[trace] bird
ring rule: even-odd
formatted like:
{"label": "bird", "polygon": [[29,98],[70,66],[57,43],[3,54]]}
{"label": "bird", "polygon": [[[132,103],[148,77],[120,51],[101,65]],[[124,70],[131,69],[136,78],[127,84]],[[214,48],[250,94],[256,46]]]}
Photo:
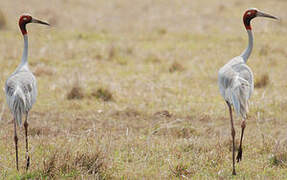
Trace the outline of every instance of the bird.
{"label": "bird", "polygon": [[242,159],[242,142],[243,138],[244,130],[246,126],[246,121],[248,110],[248,101],[252,94],[254,89],[254,80],[253,73],[250,67],[246,64],[248,59],[251,54],[253,47],[253,35],[251,25],[251,20],[257,17],[261,17],[270,18],[278,20],[278,18],[276,17],[258,10],[257,8],[251,8],[246,10],[243,16],[243,22],[248,35],[248,45],[246,49],[242,53],[242,54],[230,60],[229,62],[219,69],[218,76],[218,84],[220,93],[223,97],[227,105],[229,110],[231,126],[232,146],[233,147],[232,152],[232,175],[236,175],[235,166],[235,132],[233,119],[232,112],[232,105],[237,115],[242,118],[241,125],[241,133],[240,144],[238,149],[238,153],[236,159],[239,163]]}
{"label": "bird", "polygon": [[22,116],[25,115],[24,127],[25,129],[26,153],[26,170],[28,170],[30,163],[30,157],[28,153],[28,114],[36,100],[37,94],[37,84],[36,79],[32,72],[29,70],[28,63],[28,37],[27,32],[26,25],[30,23],[36,23],[50,26],[48,23],[34,18],[28,14],[22,14],[19,19],[19,23],[18,23],[24,39],[24,48],[22,56],[21,62],[16,69],[7,79],[5,83],[5,90],[6,100],[9,108],[13,116],[14,130],[15,153],[16,155],[16,165],[17,171],[19,171],[18,160],[18,144],[17,129],[17,125],[22,128]]}

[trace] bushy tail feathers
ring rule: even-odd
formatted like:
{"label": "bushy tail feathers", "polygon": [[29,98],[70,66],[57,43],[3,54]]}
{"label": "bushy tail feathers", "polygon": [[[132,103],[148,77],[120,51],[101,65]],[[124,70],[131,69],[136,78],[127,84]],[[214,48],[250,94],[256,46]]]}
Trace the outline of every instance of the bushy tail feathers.
{"label": "bushy tail feathers", "polygon": [[243,118],[246,119],[247,114],[249,110],[248,107],[248,103],[250,88],[249,82],[242,78],[238,76],[237,77],[233,82],[230,95],[231,96],[230,99],[231,100],[235,110],[235,112]]}
{"label": "bushy tail feathers", "polygon": [[18,87],[17,87],[14,92],[13,97],[13,101],[12,99],[13,105],[13,114],[16,121],[19,126],[22,126],[22,117],[23,113],[25,113],[26,100],[25,95],[22,90]]}

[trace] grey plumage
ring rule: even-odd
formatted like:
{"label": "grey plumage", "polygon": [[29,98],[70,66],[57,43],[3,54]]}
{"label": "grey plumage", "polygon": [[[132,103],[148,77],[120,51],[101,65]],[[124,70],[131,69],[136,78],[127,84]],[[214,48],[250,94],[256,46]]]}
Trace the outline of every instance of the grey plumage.
{"label": "grey plumage", "polygon": [[244,60],[241,56],[237,56],[239,57],[236,57],[231,60],[220,69],[218,75],[218,83],[220,92],[224,99],[234,106],[236,113],[245,119],[248,112],[248,100],[250,97],[254,89],[253,74],[251,70],[246,64]]}
{"label": "grey plumage", "polygon": [[24,128],[25,130],[26,154],[26,172],[30,165],[29,147],[28,138],[28,125],[29,127],[28,118],[28,114],[36,100],[37,92],[37,88],[36,79],[28,67],[28,37],[27,32],[26,25],[30,23],[37,23],[46,25],[50,25],[49,24],[40,20],[33,18],[29,15],[25,14],[20,17],[19,22],[19,26],[23,36],[24,40],[24,48],[22,57],[21,62],[13,74],[6,80],[5,87],[5,91],[7,103],[13,115],[14,129],[15,154],[16,156],[16,167],[19,172],[18,153],[18,144],[17,127],[17,123],[20,127],[22,124],[22,115],[25,114]]}
{"label": "grey plumage", "polygon": [[7,103],[18,125],[21,126],[22,124],[22,115],[29,112],[30,108],[31,109],[33,104],[35,103],[37,94],[36,79],[26,64],[19,69],[16,70],[7,80],[5,84],[5,90]]}
{"label": "grey plumage", "polygon": [[246,64],[248,59],[251,54],[253,47],[253,38],[252,29],[250,24],[251,20],[257,17],[266,17],[270,18],[277,19],[277,18],[269,14],[261,12],[257,8],[253,8],[246,10],[243,16],[243,22],[248,35],[248,45],[241,55],[236,57],[232,59],[219,70],[218,75],[218,83],[220,92],[227,104],[230,116],[231,129],[232,143],[232,175],[236,175],[235,164],[235,152],[236,148],[235,143],[235,131],[233,118],[232,111],[232,105],[236,113],[242,117],[241,126],[241,131],[240,144],[238,148],[238,153],[236,158],[239,163],[242,159],[242,146],[244,131],[246,127],[246,121],[248,110],[248,101],[252,94],[254,87],[253,74],[251,70]]}

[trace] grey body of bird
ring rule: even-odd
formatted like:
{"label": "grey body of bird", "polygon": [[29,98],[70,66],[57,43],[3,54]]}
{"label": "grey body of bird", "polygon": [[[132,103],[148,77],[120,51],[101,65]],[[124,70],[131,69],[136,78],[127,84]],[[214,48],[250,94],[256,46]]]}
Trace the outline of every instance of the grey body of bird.
{"label": "grey body of bird", "polygon": [[28,125],[29,127],[28,118],[28,114],[36,100],[37,92],[37,86],[36,79],[32,72],[29,70],[28,63],[28,37],[27,32],[26,25],[30,23],[36,23],[40,24],[49,25],[49,24],[40,20],[36,19],[29,15],[25,14],[20,17],[19,22],[19,26],[23,36],[24,42],[24,48],[21,62],[17,68],[11,76],[6,80],[5,87],[6,100],[9,107],[13,115],[14,129],[15,154],[16,156],[16,167],[19,172],[18,153],[18,144],[17,127],[17,123],[20,127],[22,124],[22,115],[25,114],[24,128],[25,130],[26,154],[26,172],[30,165],[29,147],[28,138]]}
{"label": "grey body of bird", "polygon": [[253,74],[251,70],[246,64],[244,60],[241,56],[238,56],[232,59],[219,70],[218,77],[218,83],[220,92],[226,101],[233,105],[235,110],[238,115],[241,115],[241,117],[246,118],[246,115],[248,111],[248,99],[250,98],[254,88]]}
{"label": "grey body of bird", "polygon": [[246,64],[248,59],[251,54],[253,47],[253,38],[252,29],[250,23],[253,18],[258,17],[266,17],[274,19],[279,19],[267,13],[264,13],[255,8],[250,8],[244,13],[243,18],[243,22],[248,35],[248,47],[244,50],[242,54],[232,59],[219,70],[218,75],[218,82],[219,90],[224,99],[225,100],[229,110],[231,127],[232,145],[232,175],[236,175],[235,164],[235,136],[236,132],[235,131],[233,118],[232,111],[232,105],[236,113],[242,117],[241,126],[241,131],[240,144],[238,149],[238,153],[236,158],[239,163],[242,159],[242,147],[243,137],[244,131],[246,127],[246,121],[248,110],[248,101],[252,94],[254,87],[253,74],[251,70]]}
{"label": "grey body of bird", "polygon": [[36,100],[37,92],[37,86],[36,79],[26,64],[20,68],[15,71],[7,80],[5,84],[5,90],[7,103],[18,125],[21,126],[22,124],[22,115],[29,112]]}

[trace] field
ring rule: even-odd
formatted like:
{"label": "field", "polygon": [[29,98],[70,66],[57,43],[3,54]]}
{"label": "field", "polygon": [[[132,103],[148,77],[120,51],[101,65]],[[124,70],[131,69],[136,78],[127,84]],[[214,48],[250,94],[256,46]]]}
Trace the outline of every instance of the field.
{"label": "field", "polygon": [[[38,98],[29,115],[29,138],[31,165],[29,171],[25,173],[25,141],[23,128],[18,128],[19,140],[19,158],[20,172],[16,171],[12,116],[6,104],[4,91],[0,92],[0,179],[167,179],[287,179],[287,173],[287,48],[286,10],[287,0],[254,0],[246,1],[234,0],[226,1],[212,0],[190,1],[159,0],[83,1],[72,0],[30,1],[1,1],[0,14],[0,86],[4,87],[5,80],[15,69],[20,62],[23,48],[23,40],[18,25],[18,17],[26,11],[33,16],[51,23],[51,27],[32,24],[28,24],[30,68],[38,79]],[[231,177],[232,160],[230,123],[228,108],[219,93],[217,82],[217,72],[229,59],[240,54],[247,45],[247,36],[242,21],[243,12],[251,6],[280,17],[280,22],[261,18],[255,19],[252,23],[255,41],[253,52],[248,62],[254,73],[256,87],[250,102],[250,109],[243,144],[243,160],[236,164],[237,176]],[[240,138],[240,117],[235,118],[237,146]]]}

